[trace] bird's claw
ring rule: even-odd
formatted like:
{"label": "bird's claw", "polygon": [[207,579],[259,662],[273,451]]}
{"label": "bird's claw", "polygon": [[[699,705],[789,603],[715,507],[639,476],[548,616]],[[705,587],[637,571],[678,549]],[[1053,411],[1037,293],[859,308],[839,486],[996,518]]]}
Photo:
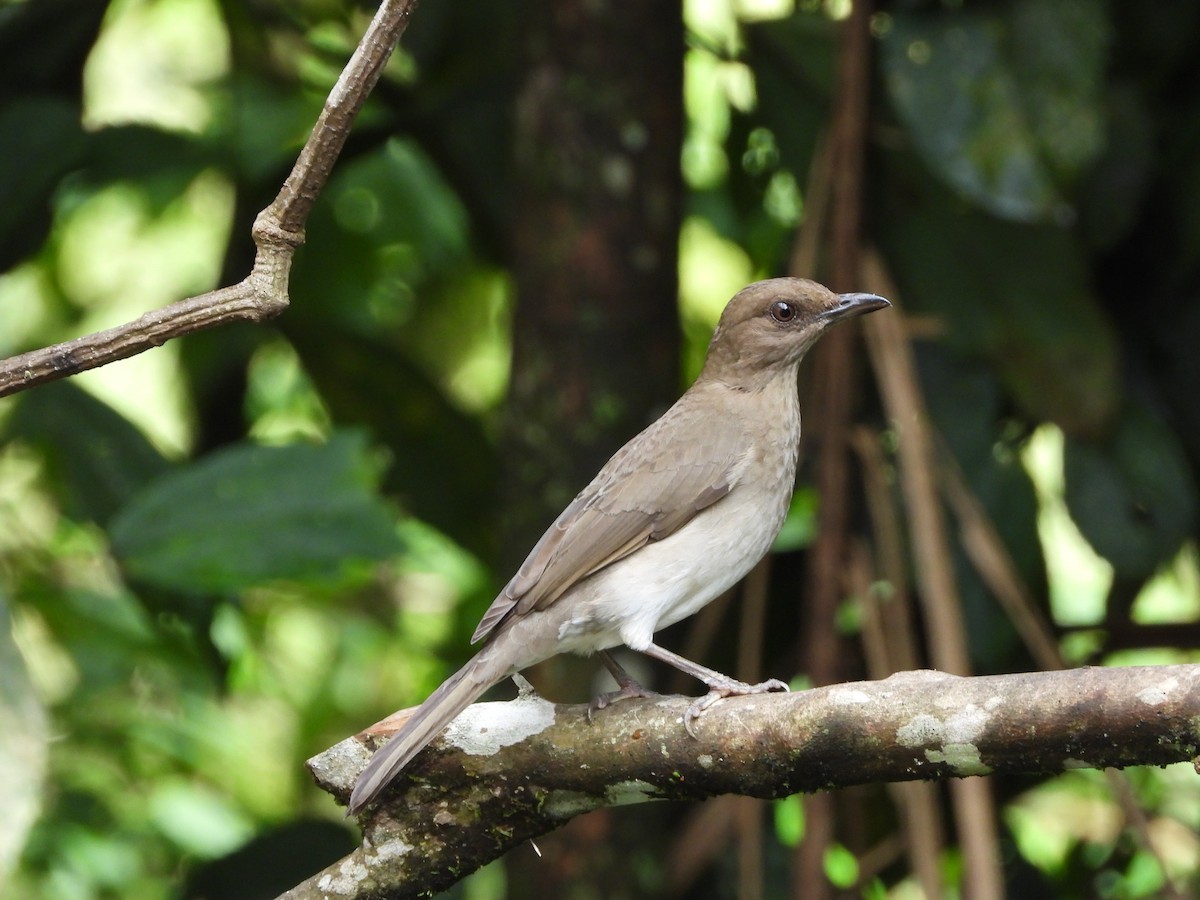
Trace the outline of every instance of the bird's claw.
{"label": "bird's claw", "polygon": [[618,690],[599,694],[590,701],[587,711],[587,718],[590,723],[596,713],[612,704],[626,699],[643,698],[647,699],[659,697],[659,694],[643,687],[635,681],[631,680],[622,684]]}
{"label": "bird's claw", "polygon": [[790,686],[778,679],[772,679],[753,685],[731,679],[724,682],[710,683],[708,693],[691,705],[684,715],[684,726],[689,735],[694,739],[698,738],[695,728],[695,724],[702,714],[718,701],[726,697],[748,695],[772,692],[788,691]]}

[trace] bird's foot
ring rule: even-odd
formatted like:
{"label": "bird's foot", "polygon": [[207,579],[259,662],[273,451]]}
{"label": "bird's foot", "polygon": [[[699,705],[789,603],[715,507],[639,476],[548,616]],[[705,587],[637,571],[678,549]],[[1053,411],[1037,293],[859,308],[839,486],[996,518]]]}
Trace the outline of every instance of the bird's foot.
{"label": "bird's foot", "polygon": [[636,681],[628,677],[621,680],[619,689],[614,691],[602,693],[593,698],[588,706],[587,716],[590,723],[597,711],[604,709],[613,703],[628,699],[639,698],[655,698],[661,695],[643,687]]}
{"label": "bird's foot", "polygon": [[690,706],[684,716],[685,729],[691,737],[696,738],[695,723],[703,713],[718,701],[726,697],[748,695],[772,692],[789,691],[789,686],[779,679],[772,679],[756,684],[749,684],[730,678],[706,681],[710,692]]}

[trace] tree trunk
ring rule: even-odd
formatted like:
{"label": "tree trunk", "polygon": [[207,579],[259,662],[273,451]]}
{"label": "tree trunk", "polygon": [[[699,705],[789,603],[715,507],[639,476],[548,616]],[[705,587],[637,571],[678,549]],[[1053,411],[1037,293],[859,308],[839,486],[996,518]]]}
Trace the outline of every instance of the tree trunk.
{"label": "tree trunk", "polygon": [[[516,298],[511,394],[503,450],[503,556],[508,572],[515,569],[541,533],[614,451],[671,403],[679,390],[679,335],[676,268],[681,199],[682,85],[683,31],[679,3],[661,0],[616,6],[581,0],[545,0],[527,7],[527,55],[516,107],[513,246]],[[613,863],[654,832],[660,811],[649,817],[602,810],[539,842],[542,857],[523,851],[509,856],[510,896],[570,896],[569,888],[605,878],[604,893],[636,896],[630,866]],[[542,691],[558,700],[586,697],[596,670],[593,662],[558,657],[532,676]],[[621,873],[626,885],[611,884],[612,873]]]}

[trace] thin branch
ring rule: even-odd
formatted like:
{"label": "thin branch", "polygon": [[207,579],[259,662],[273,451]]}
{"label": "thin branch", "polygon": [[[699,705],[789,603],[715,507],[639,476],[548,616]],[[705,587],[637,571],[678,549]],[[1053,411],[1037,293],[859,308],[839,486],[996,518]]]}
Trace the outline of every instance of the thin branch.
{"label": "thin branch", "polygon": [[[896,664],[898,659],[910,660],[917,658],[915,635],[908,621],[910,613],[904,591],[904,579],[889,565],[884,566],[885,577],[892,586],[892,595],[886,600],[870,587],[877,579],[864,543],[858,540],[851,547],[849,579],[853,592],[863,606],[862,631],[863,646],[870,678],[881,679],[895,672],[912,668],[912,664]],[[928,899],[945,896],[941,863],[945,846],[946,829],[936,784],[907,782],[887,784],[888,791],[896,808],[912,872]],[[863,462],[864,479],[877,535],[882,538],[881,544],[899,543],[898,534],[886,538],[879,526],[885,522],[891,527],[897,527],[897,518],[884,508],[891,505],[891,495],[884,490],[878,437],[862,426],[852,434],[852,441]]]}
{"label": "thin branch", "polygon": [[415,7],[417,0],[384,0],[328,98],[312,132],[276,199],[258,215],[251,232],[258,251],[250,274],[239,283],[170,304],[129,323],[0,361],[0,398],[135,355],[171,339],[237,321],[261,323],[280,315],[289,305],[288,279],[295,250],[304,240],[304,227],[314,202],[326,184],[356,116],[380,76]]}
{"label": "thin branch", "polygon": [[[898,454],[900,483],[905,497],[914,557],[914,566],[931,658],[936,666],[965,676],[970,670],[966,628],[955,580],[953,560],[934,475],[936,468],[932,431],[919,384],[913,351],[903,331],[900,300],[879,254],[872,252],[864,256],[865,284],[879,288],[886,284],[895,308],[881,325],[867,321],[864,327],[870,359],[887,413],[899,435]],[[957,832],[964,857],[964,894],[978,900],[999,900],[1005,895],[994,799],[987,782],[955,782],[950,787]]]}
{"label": "thin branch", "polygon": [[1014,561],[982,503],[972,490],[956,460],[938,434],[939,473],[943,495],[959,523],[961,544],[979,576],[999,602],[1037,665],[1044,670],[1063,668],[1066,664],[1062,656],[1052,624],[1036,603],[1020,575]]}
{"label": "thin branch", "polygon": [[[680,727],[689,699],[675,698],[619,703],[588,722],[583,706],[556,706],[533,695],[470,707],[432,747],[417,757],[380,805],[363,818],[364,842],[357,851],[283,895],[291,899],[404,897],[444,889],[508,850],[592,809],[657,799],[701,799],[728,793],[767,798],[867,783],[941,779],[994,773],[1047,774],[1071,768],[1166,764],[1195,759],[1200,752],[1200,665],[1087,669],[967,678],[927,671],[905,673],[880,681],[837,685],[799,693],[733,698],[716,705],[701,721],[697,740]],[[370,754],[366,738],[349,738],[308,762],[320,786],[344,801]]]}
{"label": "thin branch", "polygon": [[903,328],[902,303],[878,253],[869,253],[864,263],[866,289],[887,290],[894,307],[883,323],[863,322],[870,359],[887,414],[899,436],[898,447],[899,478],[906,504],[914,556],[914,575],[918,584],[932,661],[935,666],[959,674],[969,674],[970,665],[962,607],[954,579],[954,566],[935,478],[937,470],[934,441],[917,374],[914,354]]}

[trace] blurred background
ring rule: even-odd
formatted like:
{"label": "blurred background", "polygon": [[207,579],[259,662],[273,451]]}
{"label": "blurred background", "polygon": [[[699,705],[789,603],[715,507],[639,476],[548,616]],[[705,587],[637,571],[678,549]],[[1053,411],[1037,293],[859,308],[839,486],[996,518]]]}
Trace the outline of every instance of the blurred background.
{"label": "blurred background", "polygon": [[[800,377],[806,413],[801,484],[776,552],[731,596],[665,634],[663,643],[728,673],[820,684],[927,666],[978,673],[1200,660],[1196,474],[1200,469],[1200,5],[1194,2],[737,0],[481,3],[425,0],[365,110],[311,219],[292,274],[292,307],[270,327],[228,326],[0,403],[0,888],[6,897],[270,898],[351,849],[358,833],[305,773],[304,760],[398,708],[416,704],[464,659],[476,620],[542,530],[612,452],[669,404],[696,373],[720,308],[747,281],[789,272],[892,297],[898,307],[824,341]],[[0,357],[89,333],[245,275],[252,261],[251,220],[273,198],[373,9],[343,0],[1,0],[0,30]],[[859,789],[768,803],[737,798],[598,811],[470,876],[454,897],[625,898],[1018,896],[1122,898],[1193,895],[1200,865],[1200,781],[1190,766],[1102,773]],[[553,660],[531,675],[552,700],[581,702],[603,684],[592,661]],[[648,668],[644,679],[663,690],[699,690]]]}

